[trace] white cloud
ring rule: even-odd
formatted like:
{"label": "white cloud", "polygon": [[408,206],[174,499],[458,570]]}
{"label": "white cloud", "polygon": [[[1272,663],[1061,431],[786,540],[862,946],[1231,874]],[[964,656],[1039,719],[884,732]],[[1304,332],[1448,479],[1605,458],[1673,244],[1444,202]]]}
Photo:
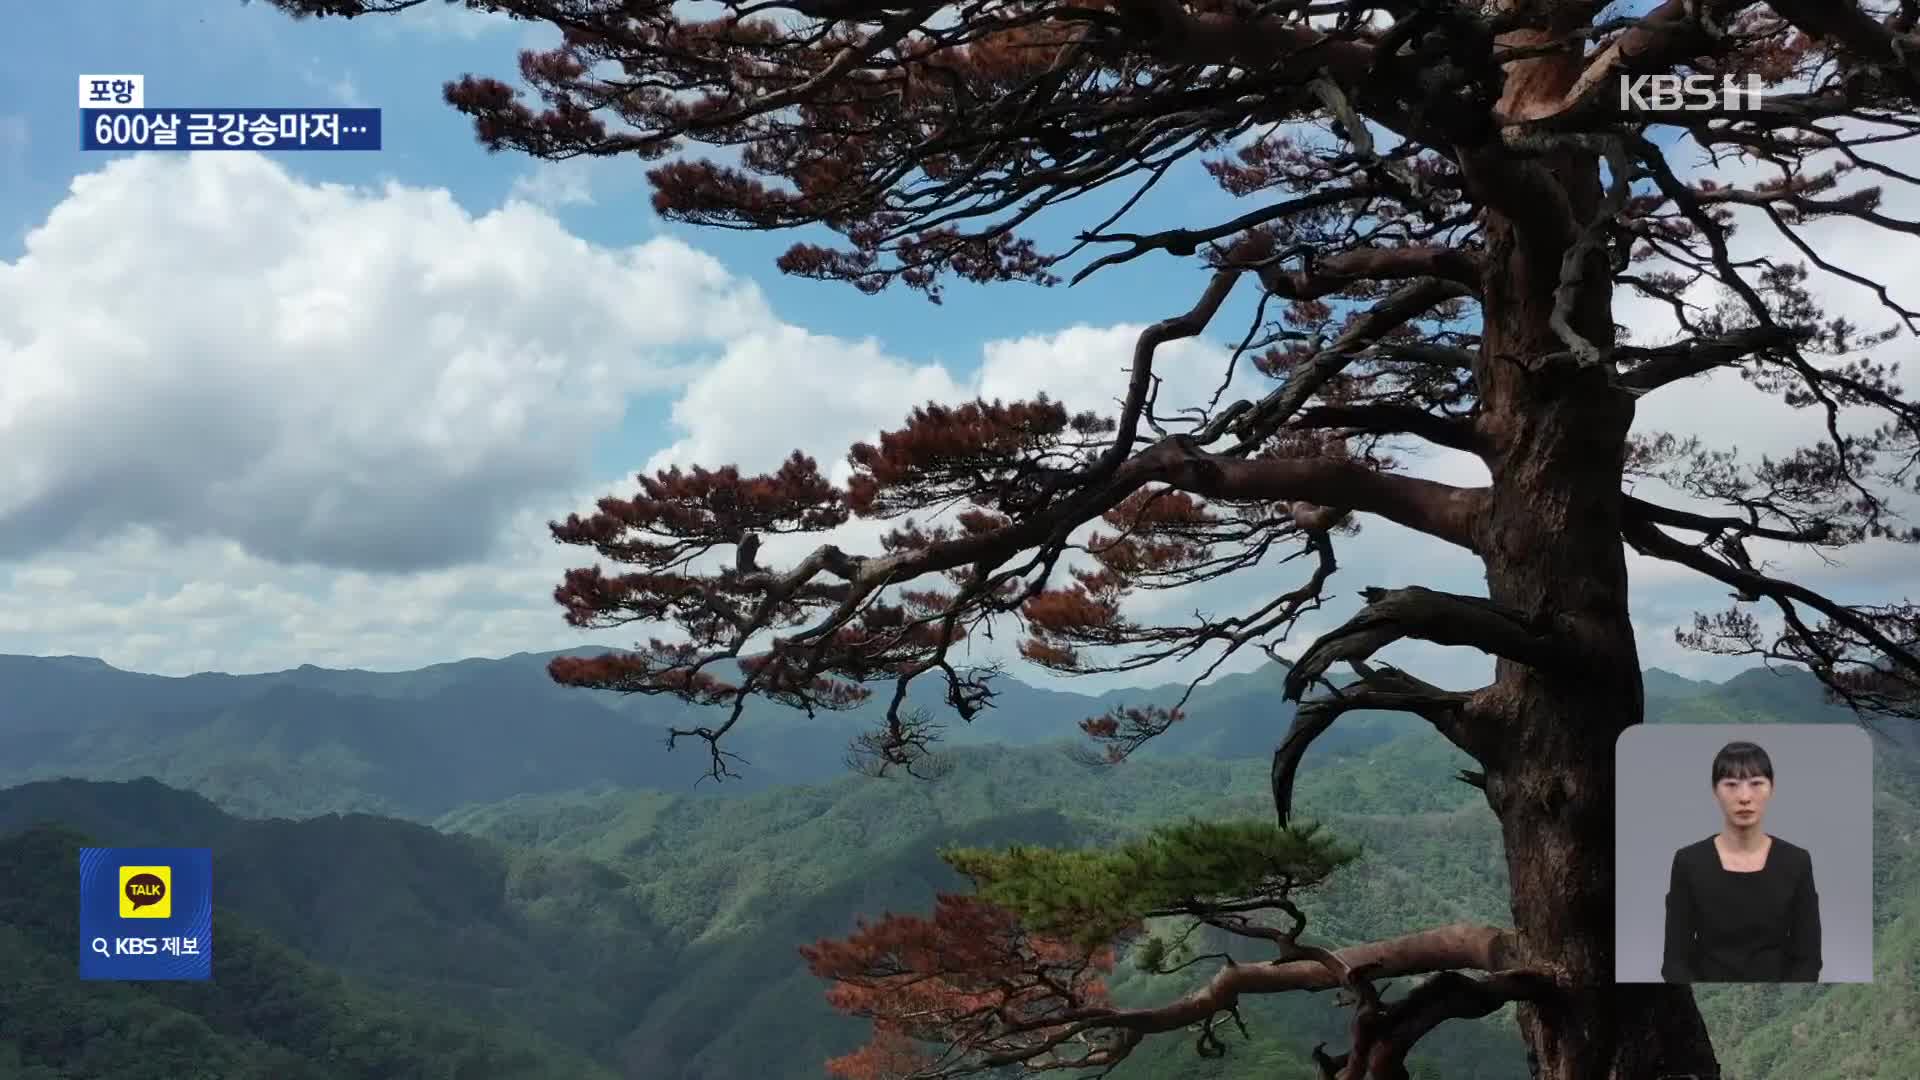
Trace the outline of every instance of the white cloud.
{"label": "white cloud", "polygon": [[585,158],[559,162],[538,161],[532,170],[515,178],[510,189],[510,196],[544,207],[553,208],[578,205],[591,205],[595,202],[589,170],[581,163]]}
{"label": "white cloud", "polygon": [[[1044,392],[1070,409],[1114,415],[1141,325],[1129,323],[1105,327],[1075,325],[1056,332],[985,342],[977,365],[911,364],[870,341],[852,346],[790,328],[737,340],[720,362],[693,380],[673,407],[672,418],[681,435],[647,462],[648,469],[679,465],[735,463],[752,472],[771,468],[796,448],[813,455],[837,482],[849,475],[843,454],[851,444],[899,426],[911,408],[931,400],[948,404],[973,398],[1025,400]],[[1350,614],[1361,586],[1419,583],[1465,591],[1484,590],[1477,562],[1389,523],[1368,519],[1361,535],[1336,540],[1341,565],[1332,606],[1303,620],[1292,639],[1299,647]],[[1300,561],[1255,569],[1180,591],[1139,593],[1129,606],[1131,616],[1149,622],[1185,623],[1197,609],[1214,617],[1243,614],[1305,580],[1312,566]],[[1199,338],[1170,342],[1157,352],[1156,370],[1163,380],[1155,412],[1166,417],[1209,400],[1222,379],[1228,350],[1217,342]],[[825,540],[857,553],[877,550],[877,537],[892,524],[856,520],[827,536],[772,538],[761,559],[774,566]],[[971,641],[961,655],[970,662],[1006,661],[1022,680],[1053,682],[1043,671],[1018,662],[1014,650],[1021,635],[1005,621],[992,641]],[[1075,678],[1075,687],[1092,690],[1142,681],[1167,682],[1197,677],[1218,655],[1211,649],[1195,659],[1155,667],[1143,675]],[[1467,461],[1480,475],[1459,477],[1462,482],[1484,482],[1484,465],[1466,455],[1449,455],[1428,471],[1447,472]],[[1248,647],[1220,669],[1221,673],[1251,669],[1267,660],[1257,648]],[[1426,659],[1457,679],[1460,675],[1459,650],[1436,650]],[[1250,381],[1262,378],[1242,369],[1233,388],[1236,396],[1256,392]],[[1068,566],[1085,560],[1069,555]]]}
{"label": "white cloud", "polygon": [[627,394],[670,386],[683,378],[687,347],[705,348],[772,320],[757,290],[684,244],[663,237],[623,251],[591,247],[524,202],[475,217],[443,192],[391,185],[378,191],[305,183],[256,154],[128,158],[75,180],[70,194],[28,238],[25,254],[0,272],[0,558],[88,542],[131,526],[148,526],[165,538],[228,537],[262,558],[371,569],[420,569],[480,557],[514,510],[578,479],[591,439],[621,420]]}
{"label": "white cloud", "polygon": [[[1636,431],[1668,430],[1697,435],[1711,446],[1737,446],[1757,454],[1786,452],[1824,437],[1824,416],[1817,408],[1790,408],[1777,397],[1757,390],[1729,370],[1667,386],[1640,401]],[[1796,234],[1825,261],[1886,287],[1894,300],[1909,309],[1920,308],[1920,281],[1911,272],[1914,243],[1885,228],[1850,217],[1826,217],[1793,226]],[[1808,287],[1829,317],[1843,317],[1866,330],[1880,330],[1900,323],[1873,290],[1817,267],[1756,208],[1736,205],[1730,252],[1733,260],[1751,262],[1760,257],[1809,266]],[[1614,320],[1630,328],[1634,344],[1651,345],[1673,340],[1681,333],[1670,304],[1624,289],[1616,294]],[[1680,175],[1711,177],[1723,185],[1750,186],[1783,178],[1777,164],[1731,157],[1711,166],[1679,154],[1675,160],[1690,165]],[[1920,190],[1862,170],[1842,179],[1841,193],[1871,186],[1883,187],[1882,213],[1908,221],[1920,213]],[[1870,148],[1863,155],[1910,176],[1920,171],[1920,144],[1909,142]],[[1905,333],[1876,354],[1881,360],[1908,358],[1901,375],[1910,394],[1920,393],[1920,366],[1910,360],[1913,335]],[[1720,298],[1718,287],[1704,281],[1686,294],[1689,301],[1708,308]],[[1815,155],[1808,171],[1823,170],[1838,161],[1837,155]],[[1678,269],[1667,263],[1657,269]]]}
{"label": "white cloud", "polygon": [[20,590],[43,590],[54,592],[68,588],[78,579],[78,574],[69,568],[46,566],[42,567],[22,567],[12,572],[13,588]]}
{"label": "white cloud", "polygon": [[[936,360],[812,333],[774,318],[755,289],[697,251],[665,238],[615,251],[572,237],[543,208],[592,201],[587,172],[535,167],[501,210],[473,216],[442,191],[310,185],[249,154],[127,160],[81,179],[16,261],[0,271],[0,552],[12,589],[0,592],[0,651],[87,653],[147,671],[264,670],[305,663],[391,668],[575,643],[548,597],[562,570],[591,558],[547,541],[544,522],[631,482],[584,483],[585,449],[635,394],[672,393],[671,428],[646,466],[735,463],[757,472],[799,447],[844,481],[846,447],[897,425],[915,404],[1048,393],[1071,408],[1112,414],[1139,325],[1072,326]],[[1372,519],[1361,536],[1341,539],[1333,604],[1303,622],[1296,645],[1347,617],[1361,586],[1417,583],[1475,593],[1485,588],[1475,559]],[[1805,443],[1814,417],[1773,403],[1734,378],[1669,388],[1642,401],[1640,429],[1674,428],[1760,452]],[[1663,563],[1631,557],[1642,661],[1704,676],[1746,665],[1677,651],[1670,637],[1692,610],[1720,607],[1725,590]],[[1245,611],[1304,577],[1299,563],[1146,600],[1136,610],[1167,619]],[[1202,338],[1163,347],[1161,413],[1206,400],[1220,381],[1225,347]],[[1787,563],[1819,587],[1880,596],[1912,583],[1901,551],[1869,550],[1842,568]],[[1404,644],[1389,659],[1447,686],[1484,682],[1485,663],[1460,651]],[[1900,281],[1902,250],[1842,233],[1817,235],[1858,269]],[[1424,476],[1483,484],[1486,468],[1468,455],[1439,453],[1419,465]],[[1870,295],[1823,285],[1837,308],[1872,326],[1884,321]],[[1616,315],[1658,341],[1659,306],[1630,300]],[[870,552],[882,525],[856,521],[832,539]],[[776,563],[817,538],[770,542],[762,559]],[[1156,683],[1196,674],[1205,660],[1134,677]],[[973,659],[1005,658],[1018,634],[1005,632]],[[1231,396],[1256,391],[1243,369]],[[1228,671],[1260,661],[1250,649]]]}
{"label": "white cloud", "polygon": [[[873,339],[855,344],[816,335],[791,326],[745,336],[731,344],[721,360],[692,380],[673,408],[672,421],[683,434],[649,461],[649,470],[676,463],[735,463],[753,471],[773,467],[796,447],[815,455],[838,481],[847,478],[844,453],[854,443],[900,425],[913,407],[931,402],[950,404],[973,398],[1027,400],[1043,392],[1070,409],[1114,415],[1140,325],[1126,324],[1099,328],[1080,325],[1049,334],[986,342],[979,362],[957,371],[942,363],[916,364],[890,354]],[[1155,368],[1167,378],[1156,411],[1164,416],[1181,406],[1201,404],[1222,375],[1225,352],[1212,343],[1190,338],[1163,346]]]}
{"label": "white cloud", "polygon": [[969,393],[964,384],[940,365],[915,365],[886,353],[876,341],[849,343],[786,326],[745,336],[732,343],[719,361],[694,378],[673,406],[672,420],[684,435],[655,455],[646,468],[653,469],[672,464],[737,464],[750,472],[774,467],[797,447],[814,454],[826,470],[843,480],[847,474],[842,455],[854,441],[870,438],[883,428],[896,426],[912,406],[932,401],[951,402]]}
{"label": "white cloud", "polygon": [[331,106],[342,107],[365,107],[368,103],[361,93],[356,81],[350,72],[331,75],[323,73],[317,60],[313,60],[303,70],[300,77],[311,88],[325,95],[325,100],[311,103],[317,107]]}
{"label": "white cloud", "polygon": [[[990,342],[985,346],[977,392],[988,398],[1030,398],[1043,391],[1073,410],[1114,416],[1125,388],[1137,339],[1145,326],[1129,323],[1105,327],[1078,325],[1053,333]],[[1154,411],[1161,417],[1176,416],[1181,408],[1203,405],[1224,375],[1227,352],[1204,338],[1186,338],[1164,344],[1156,350],[1154,369],[1162,380]]]}
{"label": "white cloud", "polygon": [[[1729,370],[1666,386],[1639,401],[1634,431],[1698,436],[1709,449],[1738,449],[1744,462],[1782,456],[1828,438],[1822,409],[1789,407],[1779,396],[1761,392]],[[1713,657],[1680,649],[1673,641],[1674,628],[1691,625],[1693,611],[1723,611],[1730,602],[1727,589],[1677,565],[1628,552],[1643,662],[1692,675],[1721,675],[1754,661]],[[1843,602],[1883,602],[1920,594],[1920,575],[1910,547],[1885,543],[1864,544],[1838,553],[1836,562],[1811,549],[1757,542],[1749,546],[1771,574],[1795,580]],[[1851,218],[1825,218],[1794,227],[1808,247],[1833,264],[1887,286],[1894,299],[1908,308],[1920,307],[1920,292],[1910,271],[1914,244],[1895,233]],[[1809,287],[1829,316],[1841,316],[1870,331],[1896,325],[1897,319],[1871,290],[1816,267],[1761,214],[1738,206],[1731,252],[1735,261],[1766,257],[1782,263],[1810,263]],[[1652,345],[1676,339],[1680,331],[1669,304],[1624,290],[1616,295],[1615,320],[1631,329],[1633,344]],[[1920,210],[1920,191],[1861,171],[1842,183],[1842,191],[1877,183],[1884,185],[1883,213],[1910,221]],[[1709,170],[1701,161],[1681,173],[1709,175],[1725,184],[1748,185],[1779,177],[1776,165],[1727,159]],[[1920,365],[1912,360],[1913,335],[1905,333],[1876,351],[1876,359],[1901,361],[1901,380],[1910,399],[1920,394]],[[1910,175],[1920,168],[1920,146],[1894,144],[1873,149],[1866,155]],[[1638,485],[1634,493],[1664,504],[1721,513],[1656,481]],[[1878,425],[1885,418],[1863,412],[1842,416],[1843,433]],[[1715,287],[1702,284],[1687,296],[1705,307],[1718,299]],[[1909,518],[1917,507],[1911,496],[1884,493]],[[1765,623],[1777,617],[1769,604],[1753,608]]]}
{"label": "white cloud", "polygon": [[252,553],[235,540],[210,537],[175,540],[145,526],[128,530],[78,551],[50,551],[13,566],[10,589],[0,589],[0,653],[94,655],[125,669],[175,675],[199,671],[260,672],[310,664],[398,671],[470,656],[497,656],[598,642],[620,644],[630,635],[583,635],[566,627],[551,594],[566,569],[587,560],[582,551],[552,543],[545,523],[618,486],[605,478],[581,479],[510,515],[495,529],[499,541],[486,561],[396,574],[279,563]]}
{"label": "white cloud", "polygon": [[428,2],[393,16],[368,20],[375,24],[373,32],[385,36],[412,33],[430,37],[469,41],[510,28],[513,24],[511,17],[501,12],[470,8],[461,0],[430,0]]}

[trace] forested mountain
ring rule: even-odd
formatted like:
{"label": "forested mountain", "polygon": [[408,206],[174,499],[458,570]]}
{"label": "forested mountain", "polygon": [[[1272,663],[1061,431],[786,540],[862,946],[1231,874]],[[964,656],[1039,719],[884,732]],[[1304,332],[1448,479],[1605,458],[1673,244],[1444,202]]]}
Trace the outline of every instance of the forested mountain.
{"label": "forested mountain", "polygon": [[[360,811],[427,821],[463,805],[607,784],[682,792],[695,790],[710,764],[695,739],[668,753],[664,738],[670,726],[693,726],[689,704],[663,697],[631,697],[558,687],[544,673],[554,653],[461,661],[398,674],[303,668],[261,675],[202,674],[176,678],[126,672],[90,658],[0,656],[0,785],[65,776],[120,780],[148,776],[203,794],[238,814],[265,816]],[[875,700],[845,713],[813,716],[763,701],[750,702],[731,750],[742,755],[738,778],[716,786],[724,794],[744,794],[786,784],[830,781],[846,773],[846,749],[855,732],[869,729],[885,702]],[[1201,689],[1189,706],[1190,720],[1148,750],[1149,756],[1266,754],[1291,720],[1292,707],[1279,701],[1277,675],[1269,671],[1224,677]],[[1171,686],[1093,696],[1045,690],[1002,678],[994,708],[972,725],[954,723],[946,734],[953,745],[1035,745],[1076,738],[1075,722],[1115,705],[1170,704],[1184,688]],[[1408,728],[1407,717],[1355,718],[1327,736],[1343,745],[1378,741]],[[918,685],[912,705],[945,714],[937,687]]]}
{"label": "forested mountain", "polygon": [[[74,849],[98,839],[57,825],[0,831],[0,1041],[0,1076],[12,1080],[111,1078],[115,1080],[332,1080],[346,1076],[396,1080],[610,1080],[616,1074],[577,1049],[497,1025],[432,1001],[380,992],[322,966],[227,908],[218,912],[217,978],[199,983],[96,983],[76,979],[78,887]],[[151,785],[130,794],[161,811],[191,797]],[[106,804],[123,796],[111,786],[93,785],[93,792]],[[70,786],[67,806],[78,807],[87,796]]]}
{"label": "forested mountain", "polygon": [[[805,972],[795,947],[849,929],[854,914],[924,909],[934,892],[962,886],[935,854],[944,845],[1024,842],[1073,846],[1110,841],[1171,817],[1263,816],[1265,762],[1256,759],[1143,761],[1118,769],[1087,768],[1056,748],[977,747],[955,751],[952,772],[937,782],[875,781],[857,776],[737,798],[610,789],[556,796],[528,796],[450,814],[440,829],[362,814],[267,822],[230,817],[199,797],[154,783],[40,782],[0,792],[0,832],[54,819],[119,844],[203,844],[214,848],[217,904],[327,966],[377,987],[581,1048],[632,1077],[820,1077],[819,1063],[860,1043],[864,1028],[826,1008],[821,984]],[[1304,801],[1366,805],[1344,833],[1381,843],[1378,872],[1354,873],[1312,908],[1330,941],[1375,934],[1399,909],[1483,918],[1499,906],[1492,832],[1485,822],[1470,824],[1476,843],[1454,847],[1450,839],[1464,817],[1442,809],[1469,790],[1445,777],[1456,764],[1446,744],[1412,735],[1365,758],[1326,752],[1303,784]],[[1297,1055],[1299,1029],[1333,1039],[1343,1016],[1322,996],[1247,1011],[1264,1048]],[[1509,1076],[1515,1044],[1501,1024],[1462,1026],[1422,1048],[1448,1054],[1456,1075]],[[1418,847],[1433,852],[1428,874],[1405,873],[1395,866]],[[1141,978],[1122,983],[1120,993],[1166,995],[1176,989]],[[1146,1058],[1116,1076],[1158,1077]]]}
{"label": "forested mountain", "polygon": [[[933,893],[962,885],[935,854],[943,845],[1102,844],[1172,819],[1269,816],[1266,755],[1286,720],[1266,672],[1211,683],[1158,753],[1114,768],[1088,767],[1049,742],[1107,702],[1009,685],[1009,712],[967,732],[940,780],[878,780],[839,773],[819,784],[650,789],[584,773],[570,791],[545,731],[560,715],[587,728],[596,716],[642,732],[650,702],[585,702],[583,714],[542,684],[540,657],[519,657],[388,676],[302,669],[222,700],[172,698],[136,717],[216,713],[227,765],[195,794],[156,782],[44,781],[0,791],[7,888],[1,939],[41,988],[0,1001],[0,1077],[153,1077],[112,1067],[176,1026],[232,1070],[164,1075],[333,1077],[450,1076],[456,1044],[483,1076],[592,1076],[566,1055],[588,1057],[611,1075],[696,1080],[820,1078],[820,1062],[861,1042],[863,1026],[831,1012],[795,948],[849,930],[855,914],[925,910]],[[1448,743],[1401,717],[1353,715],[1309,755],[1294,805],[1364,852],[1304,902],[1316,939],[1336,945],[1454,919],[1505,922],[1505,873],[1494,823],[1478,792],[1452,778],[1466,760]],[[1912,752],[1883,743],[1876,786],[1877,986],[1704,989],[1700,995],[1732,1078],[1920,1076],[1911,1054],[1920,880],[1920,769]],[[72,980],[73,861],[78,833],[109,844],[191,844],[213,847],[221,949],[211,987],[91,987]],[[295,821],[235,817],[272,790],[235,784],[256,761],[313,784],[273,811],[290,816],[352,808],[379,788],[363,782],[327,799],[326,769],[296,772],[294,745],[350,747],[362,778],[392,770],[394,795],[404,794],[405,767],[381,753],[423,753],[421,733],[458,743],[464,724],[453,702],[483,700],[490,678],[496,698],[551,703],[511,741],[505,721],[474,736],[497,740],[493,779],[506,794],[446,809],[430,824],[348,812]],[[1283,995],[1242,1009],[1252,1041],[1230,1036],[1226,1058],[1200,1060],[1188,1039],[1150,1041],[1115,1077],[1308,1080],[1311,1045],[1343,1042],[1346,1015],[1328,995]],[[1801,680],[1754,672],[1718,686],[1649,673],[1652,716],[1685,721],[1845,720]],[[1449,1024],[1419,1047],[1415,1076],[1506,1078],[1526,1074],[1510,1019]],[[411,741],[377,742],[377,724],[318,712],[278,723],[263,710],[291,689],[335,704],[385,703],[414,716]],[[91,775],[122,776],[137,758],[137,719],[114,719],[110,696],[96,689],[85,729],[133,750]],[[108,1059],[54,1040],[52,1019],[89,1009],[97,991],[114,1002],[97,1026]],[[1180,992],[1181,977],[1145,976],[1124,964],[1115,981],[1117,998],[1158,999]],[[849,717],[821,721],[819,771],[841,758]],[[0,730],[49,729],[53,700],[0,717]],[[242,1006],[261,997],[249,979],[282,987],[294,1005],[278,1013]],[[422,819],[458,790],[452,780],[409,804]],[[547,782],[510,790],[516,752]],[[310,1073],[272,1069],[323,1044]],[[155,741],[212,739],[212,730],[185,725]],[[648,734],[630,752],[658,759],[664,753]],[[149,679],[94,666],[104,680]],[[56,771],[46,758],[20,771]],[[443,1071],[406,1071],[430,1059]]]}

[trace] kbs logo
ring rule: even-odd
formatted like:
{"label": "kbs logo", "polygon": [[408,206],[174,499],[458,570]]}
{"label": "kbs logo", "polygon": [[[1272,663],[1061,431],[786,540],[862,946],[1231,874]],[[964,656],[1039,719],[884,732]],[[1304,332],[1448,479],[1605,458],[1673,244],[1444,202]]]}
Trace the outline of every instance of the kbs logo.
{"label": "kbs logo", "polygon": [[1757,75],[1749,75],[1742,79],[1729,75],[1719,79],[1706,75],[1640,75],[1622,77],[1619,86],[1619,108],[1628,112],[1723,111],[1757,110],[1762,108],[1764,96],[1762,78]]}
{"label": "kbs logo", "polygon": [[170,918],[172,913],[172,868],[168,866],[122,866],[119,870],[120,893],[119,898],[119,913],[121,918]]}

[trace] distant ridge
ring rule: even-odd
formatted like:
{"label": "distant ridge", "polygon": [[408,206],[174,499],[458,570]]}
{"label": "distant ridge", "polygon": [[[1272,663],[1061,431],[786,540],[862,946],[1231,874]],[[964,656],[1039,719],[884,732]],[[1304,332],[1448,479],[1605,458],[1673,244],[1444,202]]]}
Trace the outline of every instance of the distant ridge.
{"label": "distant ridge", "polygon": [[[167,679],[188,679],[212,676],[226,678],[263,678],[315,673],[367,676],[404,676],[479,665],[541,666],[556,657],[623,651],[627,646],[607,644],[587,644],[545,651],[519,651],[501,656],[466,656],[407,669],[334,668],[308,663],[289,668],[258,672],[203,671],[180,675],[168,675],[124,669],[98,657],[69,654],[49,655],[0,653],[0,669],[11,662],[62,663],[98,668],[146,678]],[[1756,666],[1719,682],[1690,678],[1655,666],[1642,673],[1650,689],[1656,685],[1676,692],[1699,693],[1751,676],[1777,677],[1774,671]],[[1255,671],[1227,673],[1210,680],[1209,684],[1264,681],[1275,665],[1268,665]],[[1151,688],[1175,685],[1167,682]]]}
{"label": "distant ridge", "polygon": [[[462,805],[597,786],[740,795],[785,785],[819,783],[845,775],[851,740],[880,723],[884,694],[846,712],[808,714],[754,699],[726,743],[737,778],[714,784],[711,757],[697,738],[666,750],[666,731],[713,725],[712,709],[664,697],[586,691],[555,685],[544,670],[552,657],[602,651],[606,646],[587,645],[549,652],[455,660],[397,673],[306,666],[268,673],[165,676],[125,671],[96,658],[0,656],[0,785],[65,777],[119,781],[146,776],[204,794],[225,811],[252,816],[364,811],[427,822]],[[970,723],[953,719],[937,683],[916,683],[907,703],[946,722],[945,746],[1086,744],[1077,723],[1119,705],[1171,705],[1186,689],[1172,684],[1087,695],[1000,678],[995,706]],[[1295,707],[1280,694],[1283,669],[1271,666],[1216,678],[1193,693],[1180,723],[1145,747],[1143,757],[1268,758],[1292,722]],[[1716,685],[1657,670],[1646,673],[1650,718],[1667,721],[1734,722],[1752,716],[1837,717],[1810,676],[1753,671]],[[1425,723],[1398,713],[1354,713],[1320,738],[1315,747],[1329,754],[1365,750]]]}

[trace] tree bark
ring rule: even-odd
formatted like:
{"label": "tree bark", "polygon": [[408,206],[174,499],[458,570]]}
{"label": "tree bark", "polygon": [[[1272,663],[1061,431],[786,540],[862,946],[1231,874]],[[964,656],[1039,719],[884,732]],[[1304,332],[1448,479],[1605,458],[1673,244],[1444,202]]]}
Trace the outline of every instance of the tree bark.
{"label": "tree bark", "polygon": [[[1622,470],[1634,399],[1609,386],[1603,367],[1572,364],[1550,322],[1565,247],[1498,216],[1490,220],[1482,355],[1475,372],[1481,391],[1480,435],[1490,448],[1491,498],[1476,538],[1486,566],[1490,599],[1556,634],[1569,663],[1536,667],[1501,658],[1494,685],[1475,697],[1469,721],[1473,746],[1485,765],[1485,795],[1502,826],[1520,963],[1552,971],[1566,992],[1548,1001],[1520,1006],[1519,1021],[1537,1077],[1547,1080],[1651,1080],[1669,1074],[1715,1075],[1715,1053],[1688,987],[1614,985],[1614,746],[1619,733],[1644,719],[1641,675],[1628,609],[1628,583],[1622,543]],[[1569,151],[1543,161],[1564,190],[1574,221],[1587,222],[1600,200],[1598,162],[1585,151]],[[1587,340],[1604,347],[1613,341],[1609,276],[1597,259],[1573,304],[1569,322]]]}

